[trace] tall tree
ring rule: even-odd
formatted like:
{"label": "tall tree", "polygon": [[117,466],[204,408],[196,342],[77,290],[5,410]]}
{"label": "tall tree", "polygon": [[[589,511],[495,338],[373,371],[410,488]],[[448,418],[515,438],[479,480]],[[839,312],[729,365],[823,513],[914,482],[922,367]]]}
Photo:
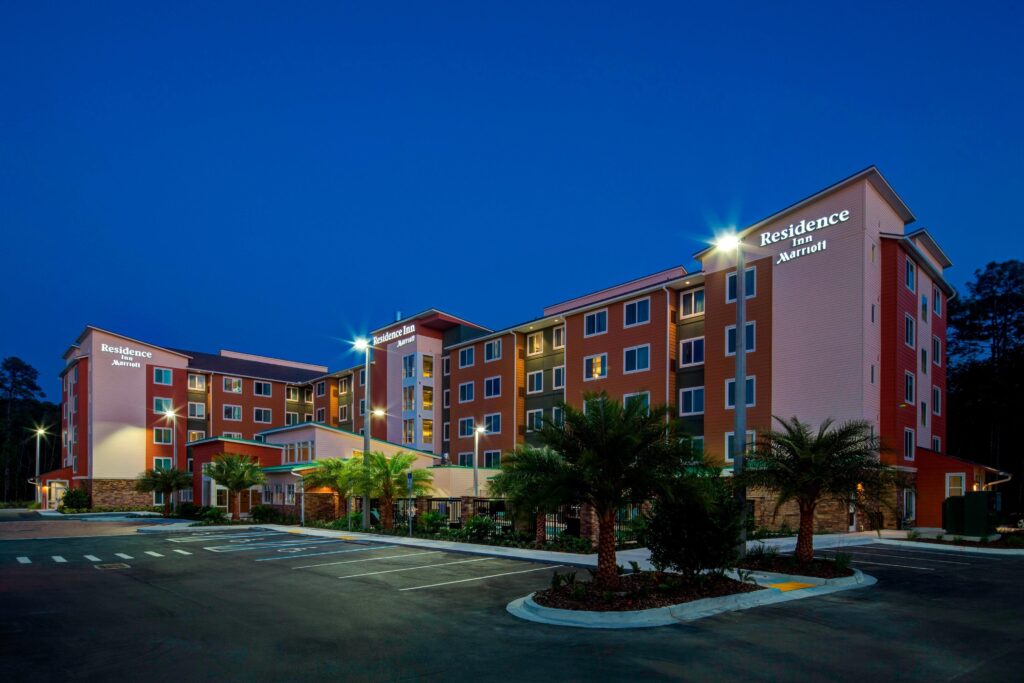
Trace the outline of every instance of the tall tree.
{"label": "tall tree", "polygon": [[240,519],[240,493],[267,480],[257,461],[249,456],[227,453],[222,453],[214,456],[213,460],[207,470],[207,475],[218,484],[226,488],[230,495],[234,496],[236,503],[231,517],[236,520]]}
{"label": "tall tree", "polygon": [[306,489],[327,488],[332,491],[334,502],[334,518],[341,516],[342,506],[347,514],[347,499],[351,496],[363,474],[362,459],[358,458],[340,459],[335,458],[314,461],[318,466],[303,477]]}
{"label": "tall tree", "polygon": [[20,488],[15,481],[16,474],[23,470],[18,465],[25,453],[26,431],[30,424],[29,413],[33,413],[42,392],[37,382],[39,373],[36,369],[18,357],[10,356],[0,362],[0,395],[5,403],[4,411],[2,452],[3,494],[4,500],[11,500],[12,489],[16,496]]}
{"label": "tall tree", "polygon": [[394,528],[393,502],[407,493],[407,474],[411,473],[413,480],[413,496],[424,495],[432,489],[433,474],[425,469],[411,469],[416,456],[405,452],[399,452],[389,458],[380,451],[369,452],[367,462],[362,471],[362,475],[358,488],[378,500],[383,528],[390,529]]}

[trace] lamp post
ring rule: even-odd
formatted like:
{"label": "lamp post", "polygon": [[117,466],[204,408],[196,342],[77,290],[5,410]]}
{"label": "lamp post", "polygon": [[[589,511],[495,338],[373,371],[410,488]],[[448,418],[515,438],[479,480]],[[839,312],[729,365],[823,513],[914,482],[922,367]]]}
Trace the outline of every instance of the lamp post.
{"label": "lamp post", "polygon": [[[371,434],[372,412],[370,408],[371,402],[371,352],[372,346],[369,340],[362,338],[357,338],[354,344],[354,349],[365,352],[364,361],[364,390],[363,461],[364,467],[369,465],[369,454],[371,446]],[[369,530],[369,498],[368,491],[364,490],[362,498],[362,513],[361,525],[363,530]]]}
{"label": "lamp post", "polygon": [[[745,257],[742,240],[735,234],[729,234],[719,238],[715,245],[723,252],[735,251],[736,277],[736,300],[734,386],[734,428],[733,451],[733,471],[735,477],[743,473],[745,464],[746,442],[746,351],[745,327],[746,322],[745,299],[746,295],[745,278]],[[744,522],[740,527],[740,536],[739,553],[741,557],[745,556],[746,546],[746,487],[736,486],[735,494]]]}
{"label": "lamp post", "polygon": [[473,494],[475,499],[479,496],[478,477],[479,441],[480,436],[486,432],[486,427],[483,425],[477,425],[474,430],[474,443],[473,466]]}
{"label": "lamp post", "polygon": [[35,476],[36,502],[41,503],[41,491],[39,478],[40,476],[40,450],[41,438],[47,434],[45,427],[37,427],[36,432],[35,466]]}
{"label": "lamp post", "polygon": [[177,442],[176,413],[173,408],[172,408],[165,411],[165,416],[171,419],[172,427],[172,469],[177,469]]}

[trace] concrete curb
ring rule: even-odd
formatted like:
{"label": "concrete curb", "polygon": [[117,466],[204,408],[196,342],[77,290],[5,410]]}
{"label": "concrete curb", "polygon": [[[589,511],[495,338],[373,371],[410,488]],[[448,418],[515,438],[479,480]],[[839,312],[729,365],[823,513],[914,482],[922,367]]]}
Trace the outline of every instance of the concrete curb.
{"label": "concrete curb", "polygon": [[921,550],[936,550],[955,553],[972,553],[1009,556],[1024,556],[1024,549],[990,548],[983,548],[967,546],[951,545],[947,545],[940,543],[924,543],[915,541],[894,539],[879,539],[877,542],[881,544],[913,548]]}
{"label": "concrete curb", "polygon": [[[687,603],[654,609],[623,612],[592,612],[543,607],[532,600],[534,593],[509,603],[505,609],[512,615],[531,622],[581,628],[618,629],[649,628],[689,622],[717,614],[819,596],[874,585],[878,580],[855,569],[853,576],[826,580],[832,583],[818,585],[812,588],[783,592],[772,587],[752,592],[698,600]],[[809,583],[824,580],[814,577],[790,576],[789,579]],[[784,575],[773,574],[778,578]]]}
{"label": "concrete curb", "polygon": [[245,530],[258,529],[269,529],[268,525],[226,525],[204,526],[192,526],[193,522],[186,523],[171,523],[148,527],[141,527],[136,530],[137,533],[149,534],[156,533],[175,533],[188,532],[199,533],[210,531]]}

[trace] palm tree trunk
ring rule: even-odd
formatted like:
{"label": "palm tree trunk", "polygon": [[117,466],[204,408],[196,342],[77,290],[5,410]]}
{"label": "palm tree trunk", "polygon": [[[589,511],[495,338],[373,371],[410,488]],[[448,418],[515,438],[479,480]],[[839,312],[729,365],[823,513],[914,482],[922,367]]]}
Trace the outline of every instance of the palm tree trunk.
{"label": "palm tree trunk", "polygon": [[808,563],[812,561],[814,553],[813,548],[814,519],[815,505],[811,504],[799,503],[800,519],[798,537],[795,552],[796,559],[800,562]]}
{"label": "palm tree trunk", "polygon": [[340,517],[340,495],[338,491],[333,491],[334,513],[334,518],[336,519]]}
{"label": "palm tree trunk", "polygon": [[392,500],[383,498],[379,498],[381,520],[383,528],[388,530],[393,529],[394,525],[393,519]]}
{"label": "palm tree trunk", "polygon": [[616,542],[614,525],[615,517],[615,509],[602,512],[598,519],[598,566],[595,580],[596,584],[607,590],[616,590],[619,586],[619,578],[616,560]]}
{"label": "palm tree trunk", "polygon": [[541,511],[536,513],[535,520],[535,540],[538,545],[542,545],[546,543],[546,526],[547,516],[545,512]]}
{"label": "palm tree trunk", "polygon": [[234,520],[240,520],[240,512],[241,492],[235,492],[235,511],[232,518]]}
{"label": "palm tree trunk", "polygon": [[170,516],[170,496],[172,494],[165,491],[164,494],[164,511],[163,515],[166,519]]}

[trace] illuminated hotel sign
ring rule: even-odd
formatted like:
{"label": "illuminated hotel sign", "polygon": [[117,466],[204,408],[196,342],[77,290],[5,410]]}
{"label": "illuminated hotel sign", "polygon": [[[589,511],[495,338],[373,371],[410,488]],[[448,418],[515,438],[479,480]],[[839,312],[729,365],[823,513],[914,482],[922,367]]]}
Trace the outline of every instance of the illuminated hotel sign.
{"label": "illuminated hotel sign", "polygon": [[399,347],[412,342],[415,338],[415,324],[409,324],[373,337],[373,345],[378,346],[395,340],[399,340],[396,346]]}
{"label": "illuminated hotel sign", "polygon": [[780,252],[776,265],[784,263],[806,255],[824,251],[827,247],[827,240],[815,241],[812,232],[848,221],[850,217],[850,210],[844,210],[832,214],[809,220],[804,219],[780,231],[760,233],[760,246],[764,247],[785,240],[791,240],[791,245],[794,249]]}
{"label": "illuminated hotel sign", "polygon": [[128,346],[111,346],[102,342],[100,352],[114,354],[120,356],[111,360],[111,366],[120,367],[141,368],[141,362],[137,359],[153,359],[153,352],[138,350]]}

